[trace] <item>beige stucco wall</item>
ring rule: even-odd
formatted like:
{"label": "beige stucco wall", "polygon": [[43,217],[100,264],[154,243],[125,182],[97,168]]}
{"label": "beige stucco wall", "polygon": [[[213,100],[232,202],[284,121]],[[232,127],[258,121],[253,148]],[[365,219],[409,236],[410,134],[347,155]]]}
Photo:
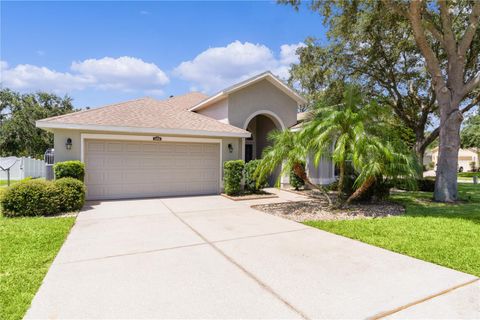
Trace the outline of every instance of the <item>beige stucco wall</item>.
{"label": "beige stucco wall", "polygon": [[226,98],[222,100],[215,103],[211,105],[206,108],[199,110],[198,113],[202,114],[209,117],[213,118],[221,122],[225,123],[229,123],[228,114],[228,99]]}
{"label": "beige stucco wall", "polygon": [[[71,160],[81,160],[81,133],[96,134],[111,134],[149,136],[146,134],[138,134],[126,132],[121,133],[117,132],[75,130],[53,129],[54,135],[55,163],[56,162]],[[214,139],[222,139],[222,162],[241,158],[241,138],[230,138],[226,137],[224,138],[211,138]],[[67,138],[72,138],[72,150],[66,150],[65,145]],[[228,144],[232,144],[233,150],[231,153],[228,149]],[[161,135],[165,137],[169,135]],[[154,134],[151,135],[153,138]]]}
{"label": "beige stucco wall", "polygon": [[243,129],[246,120],[253,114],[261,110],[267,110],[276,114],[283,122],[286,128],[296,124],[297,110],[297,102],[288,96],[283,92],[272,84],[267,80],[263,80],[229,95],[228,100],[228,115],[229,123]]}
{"label": "beige stucco wall", "polygon": [[[470,163],[475,162],[477,169],[480,165],[480,161],[479,154],[476,152],[472,150],[468,149],[460,149],[458,155],[458,168],[463,167],[464,172],[465,171],[470,171],[471,169]],[[438,160],[438,148],[434,148],[432,151],[431,156],[431,161],[433,162],[435,170]]]}

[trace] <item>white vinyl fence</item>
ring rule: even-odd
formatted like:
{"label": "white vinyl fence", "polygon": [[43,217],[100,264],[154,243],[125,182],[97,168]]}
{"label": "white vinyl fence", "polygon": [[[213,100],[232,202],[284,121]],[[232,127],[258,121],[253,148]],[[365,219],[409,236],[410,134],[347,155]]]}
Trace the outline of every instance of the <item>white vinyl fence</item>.
{"label": "white vinyl fence", "polygon": [[[10,169],[10,180],[20,180],[29,177],[36,178],[45,177],[45,161],[26,157],[22,157],[20,158],[16,158],[16,162]],[[0,180],[7,180],[7,171],[0,170]],[[6,158],[0,158],[1,160]]]}

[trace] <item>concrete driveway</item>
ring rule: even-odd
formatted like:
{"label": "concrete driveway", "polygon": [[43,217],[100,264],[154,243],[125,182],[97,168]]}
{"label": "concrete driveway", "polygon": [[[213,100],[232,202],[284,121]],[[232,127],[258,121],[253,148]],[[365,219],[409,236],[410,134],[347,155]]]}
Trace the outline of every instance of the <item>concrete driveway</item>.
{"label": "concrete driveway", "polygon": [[[249,206],[252,202],[235,202],[219,196],[114,201],[91,203],[80,213],[76,223],[50,269],[26,316],[31,319],[102,318],[365,318],[391,317],[408,318],[480,318],[480,288],[476,277],[411,258],[253,210]],[[300,196],[282,193],[281,201],[303,200]],[[280,199],[264,200],[271,202]]]}

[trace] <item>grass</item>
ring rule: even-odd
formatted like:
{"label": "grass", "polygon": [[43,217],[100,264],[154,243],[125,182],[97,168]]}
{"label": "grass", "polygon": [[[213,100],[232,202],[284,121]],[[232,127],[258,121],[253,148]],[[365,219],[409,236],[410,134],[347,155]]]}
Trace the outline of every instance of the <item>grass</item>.
{"label": "grass", "polygon": [[466,184],[459,184],[459,190],[462,201],[456,204],[445,204],[432,202],[432,193],[424,192],[411,192],[399,193],[392,196],[392,200],[402,202],[406,208],[406,212],[403,216],[385,218],[341,221],[310,221],[305,224],[390,250],[474,275],[480,276],[480,185]]}
{"label": "grass", "polygon": [[480,172],[460,172],[462,173],[458,173],[458,177],[463,178],[473,178],[471,177],[476,176],[480,177]]}
{"label": "grass", "polygon": [[10,218],[6,218],[0,215],[0,250],[1,254],[0,265],[0,318],[5,320],[22,319],[40,285],[49,267],[65,239],[75,219],[71,217],[46,218],[42,217]]}
{"label": "grass", "polygon": [[[8,185],[8,181],[6,180],[0,180],[0,187],[7,187]],[[17,182],[19,181],[17,180],[10,180],[10,185],[12,185],[16,183]]]}

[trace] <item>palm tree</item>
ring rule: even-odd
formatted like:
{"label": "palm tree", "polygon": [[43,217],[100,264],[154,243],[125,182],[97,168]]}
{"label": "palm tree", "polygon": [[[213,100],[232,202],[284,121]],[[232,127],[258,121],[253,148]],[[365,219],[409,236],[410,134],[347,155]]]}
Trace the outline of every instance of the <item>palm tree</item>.
{"label": "palm tree", "polygon": [[354,193],[347,198],[347,203],[360,199],[374,184],[385,180],[394,181],[398,179],[402,179],[409,184],[413,184],[418,175],[418,167],[415,155],[407,150],[397,141],[372,135],[363,134],[357,137],[352,157],[353,167],[359,174],[355,181],[354,186],[357,187]]}
{"label": "palm tree", "polygon": [[273,145],[265,149],[262,162],[256,172],[262,178],[274,171],[278,166],[282,165],[282,175],[292,170],[310,187],[321,190],[327,197],[331,205],[331,201],[324,189],[310,182],[302,164],[306,161],[307,155],[313,155],[316,166],[323,156],[331,156],[334,162],[340,169],[340,174],[338,187],[339,195],[343,192],[346,178],[347,163],[350,161],[357,176],[353,186],[357,189],[348,197],[347,202],[360,199],[375,183],[380,182],[401,179],[411,184],[417,176],[418,171],[414,155],[409,151],[400,140],[397,133],[393,132],[388,122],[389,116],[385,114],[385,108],[381,108],[374,102],[366,102],[356,87],[352,86],[346,88],[341,105],[327,106],[321,103],[313,110],[311,119],[307,121],[303,128],[298,134],[288,130],[271,134],[270,139]]}
{"label": "palm tree", "polygon": [[254,174],[257,178],[257,181],[261,181],[273,172],[279,167],[281,167],[281,171],[277,183],[279,183],[282,176],[289,173],[293,170],[294,173],[303,180],[307,186],[321,191],[328,201],[329,205],[332,205],[332,202],[326,191],[321,187],[316,185],[310,181],[305,171],[304,163],[306,162],[307,155],[307,151],[298,134],[287,129],[283,131],[273,131],[269,134],[268,138],[272,145],[265,148],[262,155],[262,159]]}
{"label": "palm tree", "polygon": [[344,94],[343,103],[332,106],[327,106],[321,102],[316,106],[312,113],[312,118],[306,124],[301,133],[302,140],[306,141],[308,149],[313,153],[315,165],[317,165],[323,156],[330,156],[339,169],[338,191],[340,195],[343,192],[346,179],[347,163],[351,158],[352,153],[355,147],[356,138],[365,131],[364,125],[371,116],[367,107],[358,89],[353,86],[348,86]]}

